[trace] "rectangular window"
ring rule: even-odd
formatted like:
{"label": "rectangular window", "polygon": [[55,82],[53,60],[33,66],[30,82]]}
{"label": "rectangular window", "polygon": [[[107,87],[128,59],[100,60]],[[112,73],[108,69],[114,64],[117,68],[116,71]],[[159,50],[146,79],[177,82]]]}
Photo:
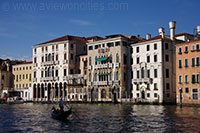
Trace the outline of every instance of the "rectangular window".
{"label": "rectangular window", "polygon": [[147,56],[147,63],[151,62],[150,61],[150,56]]}
{"label": "rectangular window", "polygon": [[93,46],[89,46],[89,50],[93,50]]}
{"label": "rectangular window", "polygon": [[200,74],[197,74],[197,77],[196,82],[199,83],[200,83]]}
{"label": "rectangular window", "polygon": [[140,78],[139,74],[140,75],[139,71],[138,70],[137,73],[137,78]]}
{"label": "rectangular window", "polygon": [[71,54],[71,60],[73,60],[73,54]]}
{"label": "rectangular window", "polygon": [[74,74],[74,73],[73,69],[70,69],[70,74]]}
{"label": "rectangular window", "polygon": [[139,84],[136,85],[136,90],[139,90]]}
{"label": "rectangular window", "polygon": [[182,76],[180,74],[179,79],[179,84],[182,84]]}
{"label": "rectangular window", "polygon": [[189,88],[187,86],[185,89],[185,93],[189,93]]}
{"label": "rectangular window", "polygon": [[150,49],[150,45],[147,45],[147,51],[151,50]]}
{"label": "rectangular window", "polygon": [[192,58],[192,67],[195,67],[195,58]]}
{"label": "rectangular window", "polygon": [[158,49],[157,48],[157,44],[155,42],[154,46],[154,50]]}
{"label": "rectangular window", "polygon": [[98,45],[95,45],[95,49],[98,49]]}
{"label": "rectangular window", "polygon": [[169,60],[169,55],[165,55],[165,61],[168,62]]}
{"label": "rectangular window", "polygon": [[118,41],[119,42],[115,42],[115,46],[120,46],[120,42]]}
{"label": "rectangular window", "polygon": [[165,43],[165,49],[169,49],[169,47],[168,43]]}
{"label": "rectangular window", "polygon": [[195,84],[196,83],[195,78],[196,77],[193,73],[192,78],[192,84]]}
{"label": "rectangular window", "polygon": [[185,48],[184,53],[188,53],[188,46],[185,46]]}
{"label": "rectangular window", "polygon": [[139,53],[139,47],[136,47],[136,53]]}
{"label": "rectangular window", "polygon": [[185,59],[185,68],[188,68],[188,59]]}
{"label": "rectangular window", "polygon": [[73,51],[74,45],[74,44],[70,44],[70,47]]}
{"label": "rectangular window", "polygon": [[147,70],[147,77],[150,78],[150,70]]}
{"label": "rectangular window", "polygon": [[157,78],[157,69],[154,69],[154,78]]}
{"label": "rectangular window", "polygon": [[138,61],[135,63],[139,64],[140,62],[140,57],[137,57],[136,61]]}
{"label": "rectangular window", "polygon": [[157,98],[157,93],[154,93],[154,97]]}
{"label": "rectangular window", "polygon": [[196,66],[200,66],[200,57],[197,57],[196,60]]}
{"label": "rectangular window", "polygon": [[170,84],[168,83],[166,83],[166,89],[169,90],[170,88]]}
{"label": "rectangular window", "polygon": [[182,60],[179,60],[179,68],[182,68]]}
{"label": "rectangular window", "polygon": [[169,78],[169,69],[166,69],[166,78]]}
{"label": "rectangular window", "polygon": [[181,54],[182,54],[182,48],[179,48],[179,49],[178,53]]}
{"label": "rectangular window", "polygon": [[200,49],[200,45],[198,43],[196,46],[196,50],[199,50]]}
{"label": "rectangular window", "polygon": [[157,83],[154,83],[154,90],[155,90],[159,89],[157,87]]}
{"label": "rectangular window", "polygon": [[193,100],[198,100],[198,89],[192,89],[192,96]]}
{"label": "rectangular window", "polygon": [[127,57],[125,53],[124,56],[124,64],[126,64]]}
{"label": "rectangular window", "polygon": [[66,72],[67,72],[65,68],[64,70],[64,76],[66,76]]}
{"label": "rectangular window", "polygon": [[188,75],[185,75],[185,83],[188,84],[189,82],[189,80]]}
{"label": "rectangular window", "polygon": [[154,55],[154,62],[157,62],[157,55]]}

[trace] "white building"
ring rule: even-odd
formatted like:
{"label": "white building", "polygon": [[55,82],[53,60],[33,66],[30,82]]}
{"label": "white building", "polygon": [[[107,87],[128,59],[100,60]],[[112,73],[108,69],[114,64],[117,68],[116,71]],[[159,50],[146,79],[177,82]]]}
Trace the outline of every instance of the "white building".
{"label": "white building", "polygon": [[[78,96],[83,93],[80,89],[81,75],[77,75],[80,73],[79,64],[79,55],[84,54],[86,54],[86,42],[85,38],[67,35],[62,37],[52,40],[39,44],[33,46],[33,99],[36,101],[46,101],[59,100],[60,97],[64,97],[66,101],[67,100],[71,100],[80,99],[81,96]],[[77,78],[78,77],[77,81],[75,83],[74,78]]]}
{"label": "white building", "polygon": [[152,38],[151,38],[149,34],[147,34],[146,41],[145,41],[138,43],[132,44],[132,57],[133,61],[132,68],[132,99],[136,102],[149,102],[168,103],[175,102],[175,94],[176,90],[175,81],[175,44],[179,42],[175,37],[175,26],[176,22],[171,21],[170,23],[169,21],[170,31],[170,36],[166,36],[164,30],[164,28],[159,28],[159,33],[161,34]]}

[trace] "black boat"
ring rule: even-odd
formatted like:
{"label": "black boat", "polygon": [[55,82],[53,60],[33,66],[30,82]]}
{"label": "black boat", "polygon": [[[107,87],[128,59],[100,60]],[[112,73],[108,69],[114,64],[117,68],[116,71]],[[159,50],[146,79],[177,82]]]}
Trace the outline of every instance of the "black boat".
{"label": "black boat", "polygon": [[52,114],[51,114],[53,119],[60,120],[66,120],[71,113],[72,115],[72,107],[70,107],[70,109],[66,111],[62,111],[58,110],[53,107],[52,110]]}

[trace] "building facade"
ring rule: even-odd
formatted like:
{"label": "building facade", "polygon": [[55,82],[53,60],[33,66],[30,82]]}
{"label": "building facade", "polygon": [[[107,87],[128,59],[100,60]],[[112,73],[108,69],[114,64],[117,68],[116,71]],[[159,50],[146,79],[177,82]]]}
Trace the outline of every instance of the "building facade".
{"label": "building facade", "polygon": [[81,37],[71,36],[67,35],[62,37],[52,40],[39,44],[33,46],[33,97],[34,101],[55,101],[59,100],[60,97],[64,97],[66,101],[67,100],[73,100],[81,98],[76,94],[80,91],[82,80],[82,75],[78,74],[80,73],[80,66],[79,55],[86,54],[86,39]]}
{"label": "building facade", "polygon": [[32,67],[32,62],[22,62],[24,63],[17,64],[12,66],[12,71],[15,78],[14,79],[14,89],[15,91],[19,91],[20,93],[20,97],[24,99],[22,100],[28,101],[32,101],[33,96],[32,81],[32,71],[33,65]]}
{"label": "building facade", "polygon": [[131,99],[135,102],[143,102],[170,103],[175,103],[175,95],[176,91],[175,78],[175,45],[178,41],[175,37],[175,22],[171,22],[169,23],[170,29],[170,36],[166,36],[165,33],[164,28],[159,28],[158,32],[159,30],[160,35],[151,38],[149,34],[147,34],[146,41],[141,42],[130,45],[132,46],[132,82],[132,86],[131,91],[132,89],[132,95]]}
{"label": "building facade", "polygon": [[0,67],[0,96],[3,92],[7,92],[12,90],[13,89],[13,85],[14,77],[12,73],[11,66],[11,64],[9,62],[5,61],[5,63],[4,61]]}
{"label": "building facade", "polygon": [[128,72],[131,70],[129,70],[130,62],[129,58],[130,56],[130,49],[129,44],[134,43],[139,40],[138,39],[137,37],[124,35],[118,34],[120,35],[114,35],[106,36],[106,38],[100,38],[89,40],[88,39],[89,43],[87,45],[88,50],[87,54],[88,60],[87,58],[88,63],[87,68],[88,66],[87,79],[88,99],[92,102],[111,102],[111,101],[115,102],[119,102],[123,100],[124,99],[129,97],[128,95],[130,90],[130,86],[128,86],[129,81],[130,77]]}
{"label": "building facade", "polygon": [[200,39],[194,39],[196,40],[189,41],[185,43],[182,43],[176,46],[176,99],[177,103],[183,102],[181,103],[186,104],[200,104]]}

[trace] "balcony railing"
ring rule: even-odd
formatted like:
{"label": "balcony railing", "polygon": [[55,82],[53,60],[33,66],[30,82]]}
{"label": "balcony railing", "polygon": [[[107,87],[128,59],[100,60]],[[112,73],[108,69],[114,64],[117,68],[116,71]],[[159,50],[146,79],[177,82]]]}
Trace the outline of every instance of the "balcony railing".
{"label": "balcony railing", "polygon": [[120,63],[116,63],[115,66],[116,68],[120,67]]}
{"label": "balcony railing", "polygon": [[148,84],[152,83],[152,79],[150,78],[142,78],[140,79],[133,79],[134,84],[142,84],[143,83]]}

